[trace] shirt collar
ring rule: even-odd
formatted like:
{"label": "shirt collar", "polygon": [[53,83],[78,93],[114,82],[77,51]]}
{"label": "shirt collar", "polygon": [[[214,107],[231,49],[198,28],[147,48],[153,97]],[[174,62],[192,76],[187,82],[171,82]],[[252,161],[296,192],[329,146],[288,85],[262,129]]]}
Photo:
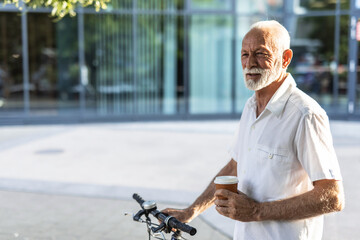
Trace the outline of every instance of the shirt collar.
{"label": "shirt collar", "polygon": [[[294,87],[296,87],[296,83],[291,74],[289,73],[285,80],[277,90],[268,103],[266,107],[266,109],[270,111],[278,117],[280,116],[284,108],[287,101],[291,94]],[[249,100],[249,105],[247,105],[251,108],[255,108],[256,110],[256,98],[254,93],[251,98]]]}
{"label": "shirt collar", "polygon": [[291,74],[289,73],[285,80],[272,97],[268,103],[266,107],[266,109],[267,109],[273,113],[278,117],[280,116],[283,111],[284,108],[286,103],[290,96],[294,87],[296,87],[296,83]]}

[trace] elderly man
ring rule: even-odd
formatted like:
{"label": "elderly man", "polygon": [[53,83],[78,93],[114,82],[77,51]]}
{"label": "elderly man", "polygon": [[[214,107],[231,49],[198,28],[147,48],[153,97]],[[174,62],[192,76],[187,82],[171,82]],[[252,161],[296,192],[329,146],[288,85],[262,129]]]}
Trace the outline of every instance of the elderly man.
{"label": "elderly man", "polygon": [[323,214],[342,210],[344,206],[344,198],[340,172],[332,141],[327,115],[323,109],[312,99],[297,88],[294,79],[286,71],[291,61],[293,53],[290,49],[290,37],[286,29],[276,21],[263,21],[254,24],[243,40],[241,54],[241,59],[246,86],[256,92],[247,102],[242,115],[234,142],[230,151],[232,160],[216,175],[236,175],[239,181],[237,194],[223,189],[215,191],[215,186],[212,182],[192,205],[182,210],[168,209],[164,211],[188,223],[215,202],[216,209],[219,213],[236,221],[234,236],[235,240],[268,239],[308,239],[314,240],[322,238],[323,220]]}

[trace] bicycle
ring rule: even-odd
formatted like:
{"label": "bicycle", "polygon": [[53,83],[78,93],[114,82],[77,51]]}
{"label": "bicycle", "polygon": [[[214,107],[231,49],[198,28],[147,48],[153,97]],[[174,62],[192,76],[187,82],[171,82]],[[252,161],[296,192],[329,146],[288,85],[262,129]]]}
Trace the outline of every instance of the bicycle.
{"label": "bicycle", "polygon": [[[165,214],[157,210],[157,205],[155,201],[146,201],[141,198],[138,194],[134,193],[133,198],[138,202],[142,209],[135,214],[133,214],[133,220],[137,222],[146,223],[149,240],[153,237],[155,239],[166,240],[164,233],[168,234],[172,232],[171,240],[186,239],[182,236],[182,232],[186,232],[192,236],[196,234],[197,230],[189,225],[181,222],[174,217]],[[150,215],[151,215],[161,222],[158,224],[151,221]],[[145,220],[141,218],[145,215]],[[125,215],[129,215],[126,212]]]}

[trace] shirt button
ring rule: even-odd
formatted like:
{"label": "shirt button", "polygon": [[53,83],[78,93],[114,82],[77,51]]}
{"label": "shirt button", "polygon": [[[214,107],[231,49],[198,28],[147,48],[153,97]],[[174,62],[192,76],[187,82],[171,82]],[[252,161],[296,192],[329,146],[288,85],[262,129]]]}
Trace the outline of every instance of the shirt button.
{"label": "shirt button", "polygon": [[254,130],[255,128],[255,126],[252,126],[251,129]]}
{"label": "shirt button", "polygon": [[251,148],[248,148],[249,153],[251,150]]}
{"label": "shirt button", "polygon": [[269,153],[268,158],[271,159],[273,158],[273,153]]}

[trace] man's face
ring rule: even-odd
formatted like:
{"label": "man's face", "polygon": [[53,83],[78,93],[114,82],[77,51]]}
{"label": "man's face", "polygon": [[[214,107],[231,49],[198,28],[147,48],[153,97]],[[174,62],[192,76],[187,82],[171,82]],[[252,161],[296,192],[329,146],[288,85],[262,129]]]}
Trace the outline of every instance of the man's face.
{"label": "man's face", "polygon": [[245,83],[248,88],[255,91],[259,90],[267,86],[279,78],[282,68],[282,56],[278,52],[273,44],[274,39],[271,35],[271,32],[262,31],[254,29],[247,34],[243,40],[241,55],[241,59]]}

